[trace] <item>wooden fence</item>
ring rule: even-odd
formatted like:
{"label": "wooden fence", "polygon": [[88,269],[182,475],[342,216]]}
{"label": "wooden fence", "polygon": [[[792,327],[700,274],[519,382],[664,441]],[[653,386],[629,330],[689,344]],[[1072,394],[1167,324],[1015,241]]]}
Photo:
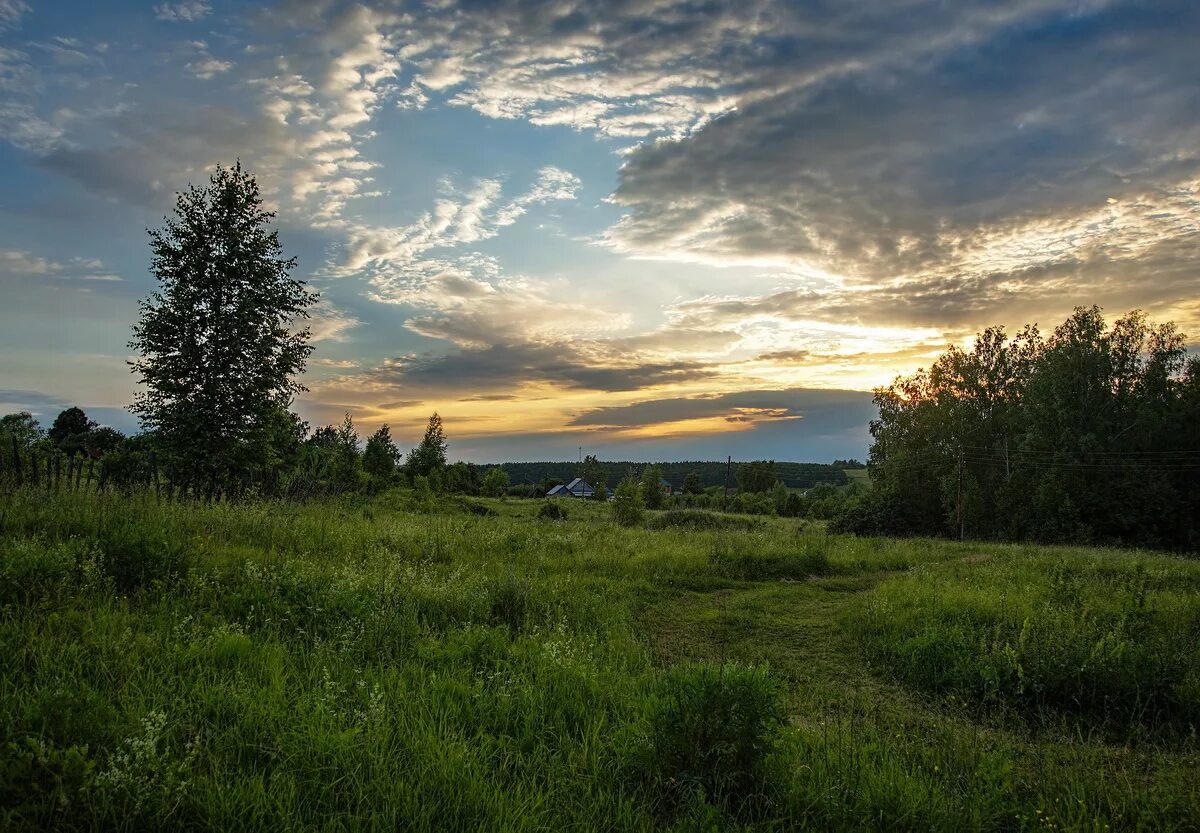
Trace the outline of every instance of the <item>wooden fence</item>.
{"label": "wooden fence", "polygon": [[72,454],[42,447],[21,448],[14,437],[11,446],[6,449],[0,448],[0,483],[7,487],[24,487],[52,492],[104,492],[119,486],[125,488],[133,486],[152,487],[157,494],[173,491],[170,480],[164,481],[160,476],[154,454],[149,454],[146,460],[124,467],[118,483],[108,462],[79,452]]}

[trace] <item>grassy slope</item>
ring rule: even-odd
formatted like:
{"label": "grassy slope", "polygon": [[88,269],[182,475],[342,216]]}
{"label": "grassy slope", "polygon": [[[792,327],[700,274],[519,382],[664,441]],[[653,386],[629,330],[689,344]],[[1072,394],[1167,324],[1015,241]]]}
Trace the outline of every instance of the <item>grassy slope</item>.
{"label": "grassy slope", "polygon": [[[535,522],[536,502],[491,502],[498,517],[412,513],[392,496],[363,505],[159,507],[152,503],[15,497],[0,514],[0,828],[76,827],[270,829],[717,829],[747,824],[762,829],[1196,829],[1200,824],[1200,752],[1186,724],[1124,725],[1060,709],[1030,713],[1016,696],[980,697],[906,662],[918,645],[967,645],[942,664],[961,672],[1003,642],[1006,607],[987,615],[981,572],[999,570],[1022,618],[1037,617],[1046,572],[1084,604],[1098,585],[1089,566],[1099,560],[1121,574],[1148,569],[1162,587],[1143,597],[1142,629],[1157,639],[1156,616],[1167,616],[1181,644],[1196,637],[1198,564],[1148,555],[828,537],[818,528],[777,520],[750,531],[621,530],[607,521],[606,507],[572,504],[567,522]],[[790,723],[773,754],[777,779],[767,811],[741,820],[699,802],[666,810],[660,790],[644,777],[650,706],[664,694],[664,668],[689,661],[765,663],[783,684]],[[1179,676],[1177,698],[1200,697],[1187,657],[1166,670]],[[944,620],[959,629],[948,635],[928,624]],[[1119,631],[1137,647],[1143,631]]]}

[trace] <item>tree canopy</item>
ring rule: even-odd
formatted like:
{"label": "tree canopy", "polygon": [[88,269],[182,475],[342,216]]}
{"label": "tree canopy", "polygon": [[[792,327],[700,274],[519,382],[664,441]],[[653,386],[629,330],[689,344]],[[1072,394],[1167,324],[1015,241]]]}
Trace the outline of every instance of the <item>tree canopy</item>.
{"label": "tree canopy", "polygon": [[130,364],[145,389],[136,394],[131,409],[188,478],[220,481],[258,460],[269,444],[274,416],[303,387],[297,379],[312,349],[307,328],[299,328],[316,296],[291,275],[297,261],[285,257],[276,231],[269,229],[273,213],[265,210],[257,182],[239,163],[232,168],[217,166],[207,185],[178,194],[174,211],[160,229],[151,231],[152,271],[159,288],[142,302],[130,345],[140,356]]}
{"label": "tree canopy", "polygon": [[841,525],[861,531],[1057,541],[1119,542],[1151,546],[1194,547],[1200,544],[1200,357],[1187,358],[1184,338],[1171,323],[1154,325],[1138,310],[1108,326],[1098,308],[1079,308],[1046,339],[1031,325],[1010,338],[1001,327],[980,332],[970,351],[952,347],[930,367],[875,391],[880,417],[871,423],[870,473],[875,488]]}

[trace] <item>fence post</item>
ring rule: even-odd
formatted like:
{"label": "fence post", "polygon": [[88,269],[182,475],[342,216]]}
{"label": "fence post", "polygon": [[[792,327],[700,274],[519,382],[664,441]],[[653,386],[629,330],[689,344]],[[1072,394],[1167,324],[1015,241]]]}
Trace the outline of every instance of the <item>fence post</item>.
{"label": "fence post", "polygon": [[15,474],[16,485],[21,485],[23,479],[22,464],[18,443],[14,433],[11,437],[12,442],[13,460],[13,466]]}
{"label": "fence post", "polygon": [[61,481],[61,454],[56,452],[54,455],[54,491],[57,492]]}
{"label": "fence post", "polygon": [[89,458],[88,463],[87,479],[90,486],[92,481],[95,462],[95,458]]}
{"label": "fence post", "polygon": [[149,457],[149,462],[156,500],[161,500],[158,470],[155,451],[151,450]]}
{"label": "fence post", "polygon": [[101,460],[99,478],[97,491],[101,493],[105,490],[108,472],[106,461]]}

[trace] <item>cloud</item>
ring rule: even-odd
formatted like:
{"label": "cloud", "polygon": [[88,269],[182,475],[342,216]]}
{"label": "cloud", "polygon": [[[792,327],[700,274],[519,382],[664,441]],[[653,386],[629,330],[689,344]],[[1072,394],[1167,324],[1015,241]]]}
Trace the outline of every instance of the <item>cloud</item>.
{"label": "cloud", "polygon": [[[603,238],[607,245],[625,254],[717,264],[755,264],[790,270],[811,286],[789,297],[819,314],[874,320],[900,315],[927,325],[976,323],[990,312],[1064,311],[1084,299],[1116,303],[1156,251],[1159,266],[1170,269],[1167,254],[1189,259],[1200,239],[1200,155],[1195,152],[1200,109],[1189,92],[1200,79],[1200,71],[1184,61],[1200,21],[1195,5],[1167,4],[1152,16],[1121,3],[1068,4],[1027,4],[995,19],[971,4],[958,4],[962,19],[904,11],[905,17],[934,25],[899,26],[896,37],[862,39],[855,54],[840,54],[824,65],[810,63],[821,48],[772,68],[773,84],[743,97],[737,108],[681,139],[643,144],[627,155],[613,200],[628,212]],[[760,310],[780,298],[759,298]]]}
{"label": "cloud", "polygon": [[361,324],[360,320],[349,312],[337,308],[327,298],[321,298],[308,309],[309,315],[308,320],[299,322],[308,327],[310,334],[310,341],[314,343],[325,341],[341,342],[346,340],[348,332]]}
{"label": "cloud", "polygon": [[180,0],[180,2],[165,2],[153,6],[156,19],[167,22],[195,22],[207,16],[211,11],[211,6],[204,0]]}
{"label": "cloud", "polygon": [[763,422],[804,419],[824,428],[832,424],[844,426],[860,416],[864,423],[873,413],[871,394],[858,391],[791,388],[780,390],[748,390],[709,396],[650,399],[626,405],[590,409],[573,419],[570,425],[616,428],[638,428],[663,424],[718,418],[733,422]]}
{"label": "cloud", "polygon": [[[527,190],[501,205],[504,183],[499,179],[479,179],[466,191],[457,190],[450,182],[443,182],[445,196],[437,200],[433,209],[421,215],[415,222],[405,226],[387,227],[362,224],[343,224],[350,240],[340,270],[344,275],[370,268],[381,269],[372,282],[378,289],[377,298],[388,301],[388,293],[405,293],[412,278],[429,274],[430,270],[441,271],[443,261],[431,260],[425,255],[436,250],[457,248],[493,238],[504,228],[513,224],[533,206],[553,201],[574,200],[580,186],[578,177],[560,168],[548,165],[538,171],[536,179]],[[495,268],[475,256],[466,266],[482,265],[484,270],[494,274]]]}
{"label": "cloud", "polygon": [[73,257],[66,261],[52,260],[25,250],[9,249],[0,249],[0,280],[38,280],[120,282],[124,279],[114,274],[100,260],[78,257]]}
{"label": "cloud", "polygon": [[411,355],[388,359],[376,368],[343,380],[343,384],[350,387],[368,386],[377,389],[394,389],[496,391],[534,383],[546,383],[565,389],[615,392],[636,390],[705,379],[714,375],[714,371],[698,363],[685,361],[663,362],[640,362],[624,357],[612,357],[606,361],[600,356],[582,354],[569,342],[545,343],[517,342],[495,344],[476,349],[465,349],[443,355]]}
{"label": "cloud", "polygon": [[11,28],[15,28],[19,25],[21,17],[29,11],[29,5],[23,0],[0,0],[0,31]]}

